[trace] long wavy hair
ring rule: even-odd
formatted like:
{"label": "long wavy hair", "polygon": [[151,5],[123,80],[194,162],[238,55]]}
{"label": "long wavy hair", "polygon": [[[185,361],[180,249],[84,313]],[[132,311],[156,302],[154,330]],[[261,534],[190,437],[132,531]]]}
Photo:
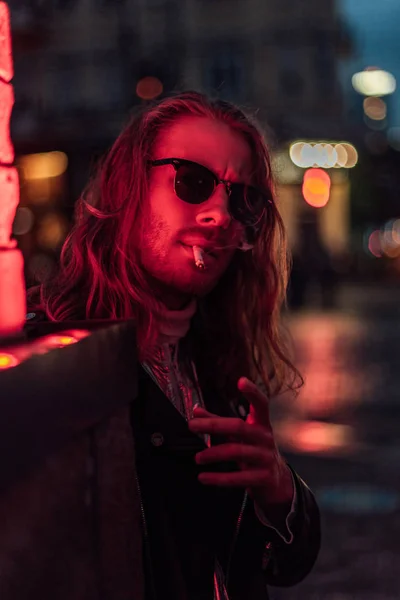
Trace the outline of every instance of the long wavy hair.
{"label": "long wavy hair", "polygon": [[[31,296],[50,320],[101,319],[134,319],[137,324],[138,343],[141,358],[146,357],[156,343],[155,315],[161,308],[141,267],[134,241],[138,239],[149,191],[148,163],[160,132],[185,115],[220,120],[242,135],[250,146],[253,155],[254,183],[274,198],[269,151],[258,125],[240,109],[228,102],[211,99],[203,94],[190,91],[164,98],[143,108],[133,116],[100,164],[76,205],[75,223],[62,248],[59,271],[55,277],[41,285]],[[285,299],[289,268],[284,227],[274,199],[265,213],[259,236],[252,251],[236,252],[228,269],[211,293],[201,300],[189,337],[193,352],[199,362],[207,362],[219,387],[234,393],[238,377],[247,376],[262,383],[269,393],[298,387],[300,376],[290,359],[286,340],[280,322],[281,307]]]}

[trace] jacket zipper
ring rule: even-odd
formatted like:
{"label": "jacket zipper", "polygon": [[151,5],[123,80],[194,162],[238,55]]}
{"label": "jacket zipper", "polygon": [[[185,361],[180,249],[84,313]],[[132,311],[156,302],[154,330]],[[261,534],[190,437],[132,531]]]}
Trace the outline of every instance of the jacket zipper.
{"label": "jacket zipper", "polygon": [[142,522],[144,536],[145,558],[147,562],[148,566],[148,570],[150,582],[146,582],[144,583],[150,583],[151,593],[153,600],[157,600],[157,596],[154,584],[154,580],[155,581],[151,556],[149,539],[146,519],[143,502],[141,489],[137,472],[135,472],[135,479],[140,501],[140,506]]}
{"label": "jacket zipper", "polygon": [[248,496],[247,492],[245,492],[240,511],[233,538],[230,550],[227,564],[226,577],[226,588],[228,588],[230,569],[233,556],[235,547],[238,537],[243,515],[247,501]]}

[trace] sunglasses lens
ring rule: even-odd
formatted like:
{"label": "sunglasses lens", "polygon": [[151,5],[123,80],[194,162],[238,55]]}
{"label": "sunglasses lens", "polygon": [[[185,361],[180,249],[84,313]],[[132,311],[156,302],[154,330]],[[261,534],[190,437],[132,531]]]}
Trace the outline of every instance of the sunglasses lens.
{"label": "sunglasses lens", "polygon": [[215,181],[212,173],[200,165],[180,165],[176,172],[175,181],[175,192],[180,199],[191,204],[199,204],[205,201],[212,195],[215,185]]}
{"label": "sunglasses lens", "polygon": [[260,221],[266,208],[267,202],[266,196],[256,188],[242,184],[233,184],[231,194],[231,210],[232,216],[246,227],[256,227]]}

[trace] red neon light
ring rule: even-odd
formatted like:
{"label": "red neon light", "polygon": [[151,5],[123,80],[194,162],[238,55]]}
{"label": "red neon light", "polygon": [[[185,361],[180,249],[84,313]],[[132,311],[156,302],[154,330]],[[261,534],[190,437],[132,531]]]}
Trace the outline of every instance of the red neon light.
{"label": "red neon light", "polygon": [[26,299],[23,268],[23,260],[22,253],[17,249],[15,240],[11,240],[12,228],[15,212],[19,199],[19,187],[17,171],[12,165],[14,158],[14,153],[9,131],[9,122],[14,100],[13,88],[10,82],[13,76],[13,67],[10,28],[10,17],[9,10],[5,2],[0,1],[0,164],[0,208],[0,337],[14,334],[23,328],[26,309]]}
{"label": "red neon light", "polygon": [[[16,244],[10,241],[13,220],[19,199],[19,187],[16,169],[11,168],[14,158],[14,152],[9,132],[9,125],[11,113],[14,102],[13,86],[9,83],[13,75],[9,10],[6,4],[0,1],[0,161],[4,166],[0,166],[0,248],[11,248]],[[7,268],[3,264],[3,269]]]}
{"label": "red neon light", "polygon": [[13,77],[13,68],[12,53],[10,29],[10,16],[8,6],[4,2],[0,2],[0,78],[9,83]]}
{"label": "red neon light", "polygon": [[9,126],[11,114],[14,102],[14,95],[12,86],[0,80],[0,163],[13,163],[14,159],[14,151],[9,132]]}
{"label": "red neon light", "polygon": [[0,167],[0,247],[15,247],[16,243],[15,240],[10,241],[10,237],[15,211],[19,201],[19,193],[18,174],[16,168],[4,167]]}

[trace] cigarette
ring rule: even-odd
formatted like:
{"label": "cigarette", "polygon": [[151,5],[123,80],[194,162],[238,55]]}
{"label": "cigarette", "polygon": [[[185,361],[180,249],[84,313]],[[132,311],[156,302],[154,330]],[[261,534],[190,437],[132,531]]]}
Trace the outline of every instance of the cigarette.
{"label": "cigarette", "polygon": [[193,253],[195,264],[196,267],[200,270],[204,270],[205,266],[203,254],[203,249],[198,246],[193,246]]}

